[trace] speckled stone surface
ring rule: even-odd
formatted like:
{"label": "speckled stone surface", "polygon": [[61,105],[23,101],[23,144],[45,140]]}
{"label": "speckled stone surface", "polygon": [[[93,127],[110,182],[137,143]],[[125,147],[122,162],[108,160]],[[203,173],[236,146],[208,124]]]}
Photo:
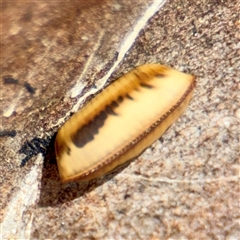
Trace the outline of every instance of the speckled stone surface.
{"label": "speckled stone surface", "polygon": [[[0,136],[1,156],[0,167],[0,184],[1,238],[8,239],[155,239],[240,239],[239,221],[240,215],[239,171],[240,101],[240,6],[239,0],[167,1],[163,6],[161,1],[129,1],[91,0],[72,3],[52,2],[1,2],[2,13],[0,111],[1,117]],[[158,62],[197,76],[197,85],[194,96],[186,112],[163,136],[134,161],[109,175],[86,183],[60,184],[53,146],[54,135],[63,122],[95,93],[105,85],[137,65]]]}

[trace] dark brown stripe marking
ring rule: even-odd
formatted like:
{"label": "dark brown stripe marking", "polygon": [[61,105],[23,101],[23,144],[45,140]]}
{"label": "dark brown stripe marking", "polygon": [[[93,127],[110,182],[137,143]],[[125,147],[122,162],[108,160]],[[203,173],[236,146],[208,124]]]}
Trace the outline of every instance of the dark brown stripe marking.
{"label": "dark brown stripe marking", "polygon": [[107,106],[105,111],[106,111],[107,114],[113,115],[117,116],[118,114],[114,112],[114,110],[109,106]]}
{"label": "dark brown stripe marking", "polygon": [[[98,129],[102,127],[104,124],[104,122],[107,118],[107,113],[104,111],[103,111],[96,117],[95,118],[92,123],[92,126],[90,126],[94,129],[92,130],[96,130],[98,134]],[[97,127],[97,129],[94,128]]]}
{"label": "dark brown stripe marking", "polygon": [[119,106],[119,105],[116,101],[112,101],[114,102],[111,102],[110,107],[113,109]]}
{"label": "dark brown stripe marking", "polygon": [[86,125],[85,125],[77,131],[75,135],[72,138],[72,140],[75,145],[75,146],[80,148],[84,146],[89,142],[93,140],[94,140],[94,135],[96,135],[99,133],[99,129],[104,126],[105,121],[110,114],[113,115],[117,116],[117,114],[112,110],[110,106],[108,106],[104,111],[100,112],[100,114],[96,116],[93,120]]}
{"label": "dark brown stripe marking", "polygon": [[158,78],[162,78],[166,77],[166,74],[165,73],[159,73],[154,76]]}
{"label": "dark brown stripe marking", "polygon": [[135,99],[128,94],[126,94],[126,96],[129,100],[133,100]]}
{"label": "dark brown stripe marking", "polygon": [[67,146],[67,152],[66,150],[67,154],[67,155],[71,155],[71,148],[70,150],[69,146]]}
{"label": "dark brown stripe marking", "polygon": [[76,132],[77,133],[73,136],[72,140],[75,145],[80,148],[84,146],[86,144],[94,139],[93,133],[90,131],[91,127],[90,128],[91,124],[84,126]]}
{"label": "dark brown stripe marking", "polygon": [[118,104],[119,103],[123,102],[124,98],[121,96],[119,96],[117,102],[118,100]]}
{"label": "dark brown stripe marking", "polygon": [[139,84],[141,85],[140,86],[144,87],[145,88],[152,89],[154,86],[151,85],[143,82]]}

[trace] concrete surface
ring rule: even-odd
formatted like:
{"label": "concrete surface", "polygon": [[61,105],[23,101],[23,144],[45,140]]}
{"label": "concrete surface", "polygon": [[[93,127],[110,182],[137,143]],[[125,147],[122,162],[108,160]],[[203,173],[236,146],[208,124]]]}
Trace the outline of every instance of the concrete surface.
{"label": "concrete surface", "polygon": [[[1,83],[0,109],[1,117],[0,134],[1,154],[0,168],[1,174],[0,181],[1,239],[7,239],[171,239],[240,239],[239,220],[240,216],[239,197],[239,180],[240,64],[240,4],[239,0],[165,1],[143,1],[99,0],[79,1],[73,2],[25,2],[1,1],[1,8]],[[65,120],[108,82],[112,81],[137,65],[152,62],[163,63],[185,72],[194,74],[198,80],[194,96],[186,112],[163,136],[134,161],[109,175],[86,183],[60,184],[53,147],[54,135]]]}

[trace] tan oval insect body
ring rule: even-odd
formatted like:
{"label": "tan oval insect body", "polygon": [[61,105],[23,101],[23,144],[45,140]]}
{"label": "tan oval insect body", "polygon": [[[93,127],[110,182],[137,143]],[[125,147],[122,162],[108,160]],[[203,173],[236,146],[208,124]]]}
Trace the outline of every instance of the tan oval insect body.
{"label": "tan oval insect body", "polygon": [[74,180],[79,180],[86,181],[101,176],[137,156],[161,136],[166,130],[183,112],[187,106],[192,96],[195,81],[194,77],[164,66],[156,64],[150,64],[138,67],[123,76],[107,87],[74,115],[62,126],[57,135],[55,143],[56,156],[60,175],[62,181],[66,182]]}

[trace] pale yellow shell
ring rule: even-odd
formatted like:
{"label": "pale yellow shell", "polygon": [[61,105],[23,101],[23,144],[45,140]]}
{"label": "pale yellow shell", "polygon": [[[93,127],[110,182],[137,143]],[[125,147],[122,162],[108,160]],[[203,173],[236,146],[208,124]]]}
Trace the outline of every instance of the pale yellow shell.
{"label": "pale yellow shell", "polygon": [[55,143],[56,157],[61,180],[65,182],[76,180],[86,181],[103,175],[129,160],[133,159],[160,137],[173,122],[180,116],[187,106],[191,98],[195,84],[195,77],[158,64],[150,64],[138,67],[123,76],[107,87],[74,115],[62,126],[57,135]]}

